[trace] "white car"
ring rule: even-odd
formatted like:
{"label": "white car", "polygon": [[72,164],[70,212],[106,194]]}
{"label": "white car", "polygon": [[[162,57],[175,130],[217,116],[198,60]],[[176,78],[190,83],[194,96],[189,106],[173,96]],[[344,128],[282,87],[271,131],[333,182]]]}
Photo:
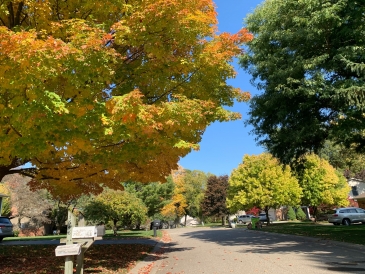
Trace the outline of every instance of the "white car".
{"label": "white car", "polygon": [[[262,222],[267,222],[267,220],[266,213],[260,213],[258,217],[259,217],[261,223]],[[269,214],[269,221],[271,224],[272,220],[273,220],[271,216]]]}
{"label": "white car", "polygon": [[361,222],[361,223],[365,224],[365,210],[360,208],[352,207],[349,207],[345,208],[340,208],[333,210],[332,214],[328,214],[328,222],[337,225],[343,224],[344,225],[351,225],[351,223],[357,223]]}
{"label": "white car", "polygon": [[249,223],[251,222],[251,218],[256,216],[252,215],[239,215],[241,216],[237,216],[237,221],[238,223],[242,223],[244,224]]}

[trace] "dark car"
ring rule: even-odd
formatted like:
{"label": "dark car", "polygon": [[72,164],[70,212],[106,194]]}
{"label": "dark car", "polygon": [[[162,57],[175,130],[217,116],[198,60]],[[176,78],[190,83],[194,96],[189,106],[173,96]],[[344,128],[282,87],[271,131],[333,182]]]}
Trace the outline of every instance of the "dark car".
{"label": "dark car", "polygon": [[0,216],[0,242],[2,241],[4,237],[12,237],[14,236],[13,227],[12,223],[10,222],[9,218]]}

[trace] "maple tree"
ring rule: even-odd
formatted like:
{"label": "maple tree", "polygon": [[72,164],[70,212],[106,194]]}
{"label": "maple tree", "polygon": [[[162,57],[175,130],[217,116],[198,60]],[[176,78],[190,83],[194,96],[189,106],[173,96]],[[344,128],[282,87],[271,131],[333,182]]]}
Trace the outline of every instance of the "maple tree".
{"label": "maple tree", "polygon": [[268,211],[271,208],[277,208],[284,205],[291,206],[299,205],[302,192],[297,180],[292,174],[289,165],[282,165],[277,158],[268,153],[264,153],[259,155],[245,155],[242,162],[237,168],[233,170],[229,179],[229,185],[227,199],[227,206],[231,212],[236,212],[245,208],[251,208],[255,206],[265,211],[268,220],[269,220]]}
{"label": "maple tree", "polygon": [[317,155],[313,154],[307,154],[300,159],[300,166],[296,175],[303,192],[302,201],[302,205],[312,206],[313,210],[313,214],[316,218],[317,212],[317,208],[322,205],[331,206],[338,206],[336,207],[346,206],[349,204],[348,197],[351,189],[347,182],[346,178],[338,171],[331,166],[327,160],[321,158]]}
{"label": "maple tree", "polygon": [[[104,187],[121,188],[120,182],[132,181],[145,182],[165,181],[165,177],[176,167],[179,158],[198,148],[204,130],[212,122],[238,119],[240,115],[226,110],[223,106],[231,106],[235,100],[244,101],[249,100],[249,94],[227,84],[227,79],[235,77],[235,70],[230,64],[234,57],[242,53],[242,45],[253,37],[244,28],[235,34],[222,33],[218,35],[216,12],[212,0],[165,0],[69,1],[49,0],[40,1],[6,0],[0,2],[0,147],[0,177],[17,172],[35,178],[29,183],[32,189],[46,188],[58,199],[70,200],[84,193],[101,193]],[[11,169],[29,162],[32,166],[15,170]]]}
{"label": "maple tree", "polygon": [[180,218],[187,214],[186,210],[188,206],[187,198],[184,195],[185,190],[184,181],[185,169],[179,165],[177,170],[172,170],[170,175],[173,181],[174,185],[174,189],[173,194],[170,201],[162,208],[160,212],[164,219],[174,221],[178,224],[180,223]]}

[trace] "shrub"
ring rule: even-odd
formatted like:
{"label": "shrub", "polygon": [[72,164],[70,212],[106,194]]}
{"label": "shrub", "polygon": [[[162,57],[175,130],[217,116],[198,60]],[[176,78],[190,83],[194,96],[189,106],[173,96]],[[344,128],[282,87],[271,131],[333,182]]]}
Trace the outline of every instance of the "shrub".
{"label": "shrub", "polygon": [[291,207],[288,208],[287,219],[290,220],[296,220],[296,214],[293,208]]}
{"label": "shrub", "polygon": [[306,214],[304,212],[300,206],[297,210],[296,215],[297,219],[300,220],[306,220],[307,218]]}

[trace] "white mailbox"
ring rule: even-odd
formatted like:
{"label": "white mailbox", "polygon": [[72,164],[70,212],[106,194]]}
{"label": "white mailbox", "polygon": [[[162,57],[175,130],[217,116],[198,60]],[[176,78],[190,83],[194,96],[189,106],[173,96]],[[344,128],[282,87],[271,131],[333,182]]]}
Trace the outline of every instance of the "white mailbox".
{"label": "white mailbox", "polygon": [[72,245],[67,245],[57,246],[55,250],[55,255],[58,256],[64,256],[79,255],[81,252],[81,245],[79,244],[70,244]]}
{"label": "white mailbox", "polygon": [[97,230],[96,226],[86,226],[84,227],[73,227],[72,230],[72,239],[90,238],[93,238],[98,236]]}

